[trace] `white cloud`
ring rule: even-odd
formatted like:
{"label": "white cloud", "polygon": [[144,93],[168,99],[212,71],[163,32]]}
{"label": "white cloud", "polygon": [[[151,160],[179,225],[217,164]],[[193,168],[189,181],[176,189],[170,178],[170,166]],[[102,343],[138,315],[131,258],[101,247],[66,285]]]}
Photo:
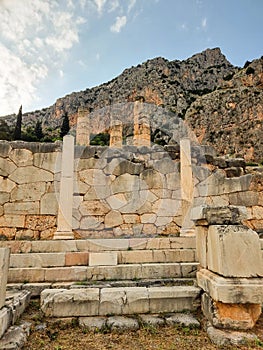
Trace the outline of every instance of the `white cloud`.
{"label": "white cloud", "polygon": [[113,32],[119,33],[124,26],[126,25],[127,21],[127,17],[125,16],[117,16],[116,19],[115,23],[110,27],[110,30]]}
{"label": "white cloud", "polygon": [[59,74],[60,78],[63,78],[64,77],[64,73],[63,70],[59,70]]}
{"label": "white cloud", "polygon": [[[16,112],[21,103],[28,110],[31,104],[37,99],[37,87],[40,82],[47,78],[49,71],[56,67],[61,77],[63,76],[63,65],[65,58],[65,53],[73,47],[79,40],[79,27],[85,22],[84,18],[79,16],[76,11],[76,3],[71,0],[62,0],[58,1],[50,0],[0,0],[0,98],[1,102],[0,107],[0,115],[12,113]],[[78,5],[84,4],[85,0],[79,0]],[[104,2],[105,0],[97,0],[97,2]]]}
{"label": "white cloud", "polygon": [[203,18],[202,21],[201,26],[203,27],[201,28],[206,28],[207,26],[207,18]]}
{"label": "white cloud", "polygon": [[106,5],[107,0],[94,0],[95,2],[95,4],[97,8],[97,10],[100,16],[102,14],[105,3]]}
{"label": "white cloud", "polygon": [[136,0],[130,0],[128,6],[128,14],[130,12],[135,5],[136,4]]}
{"label": "white cloud", "polygon": [[109,12],[112,12],[118,9],[120,5],[119,2],[119,0],[112,0],[109,5]]}

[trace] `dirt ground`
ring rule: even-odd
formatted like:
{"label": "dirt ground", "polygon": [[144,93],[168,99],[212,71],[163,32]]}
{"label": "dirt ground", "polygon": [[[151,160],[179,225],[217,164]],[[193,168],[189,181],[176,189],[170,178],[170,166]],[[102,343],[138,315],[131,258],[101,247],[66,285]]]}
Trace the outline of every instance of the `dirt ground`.
{"label": "dirt ground", "polygon": [[[212,344],[203,329],[190,329],[187,327],[181,328],[168,326],[160,327],[145,326],[136,331],[114,332],[110,332],[106,329],[100,332],[89,331],[88,329],[78,326],[77,320],[73,318],[64,320],[58,319],[49,319],[44,317],[39,309],[39,301],[33,300],[26,312],[23,316],[23,320],[32,323],[31,332],[28,341],[23,349],[28,350],[102,350],[110,349],[119,350],[193,350],[205,349],[207,350],[214,349],[263,349],[263,315],[261,317],[253,331],[258,336],[259,341],[253,343],[242,347],[234,346],[221,348]],[[197,315],[202,324],[204,326],[204,320],[201,315]]]}

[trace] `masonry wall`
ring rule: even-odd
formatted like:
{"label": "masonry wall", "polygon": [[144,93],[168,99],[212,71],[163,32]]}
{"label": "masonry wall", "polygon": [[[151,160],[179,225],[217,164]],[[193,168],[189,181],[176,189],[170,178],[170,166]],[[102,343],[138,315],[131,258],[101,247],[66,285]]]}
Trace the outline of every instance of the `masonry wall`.
{"label": "masonry wall", "polygon": [[[113,237],[136,237],[160,235],[179,235],[182,223],[179,145],[163,146],[155,145],[151,147],[124,146],[119,148],[92,146],[87,147],[75,146],[75,158],[73,222],[73,231],[76,238],[94,237],[98,238]],[[0,239],[15,240],[25,240],[52,239],[56,230],[60,181],[62,143],[49,144],[0,141]],[[236,205],[247,206],[249,217],[245,224],[259,232],[263,232],[263,175],[262,168],[246,168],[243,160],[218,158],[207,149],[193,146],[192,151],[192,160],[195,186],[193,204]]]}

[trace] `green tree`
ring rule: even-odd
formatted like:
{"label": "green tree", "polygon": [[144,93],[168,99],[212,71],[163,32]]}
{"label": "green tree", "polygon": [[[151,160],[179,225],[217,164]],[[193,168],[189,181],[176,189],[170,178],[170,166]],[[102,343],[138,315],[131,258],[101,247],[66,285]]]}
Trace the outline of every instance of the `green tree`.
{"label": "green tree", "polygon": [[38,141],[40,141],[44,136],[42,128],[42,125],[40,121],[38,119],[37,121],[34,129],[34,133]]}
{"label": "green tree", "polygon": [[66,135],[67,135],[70,129],[69,122],[68,114],[66,111],[65,114],[64,114],[62,123],[60,131],[60,137],[62,138]]}
{"label": "green tree", "polygon": [[21,136],[22,120],[22,104],[19,109],[19,111],[17,115],[17,118],[14,132],[13,137],[14,140],[21,140]]}

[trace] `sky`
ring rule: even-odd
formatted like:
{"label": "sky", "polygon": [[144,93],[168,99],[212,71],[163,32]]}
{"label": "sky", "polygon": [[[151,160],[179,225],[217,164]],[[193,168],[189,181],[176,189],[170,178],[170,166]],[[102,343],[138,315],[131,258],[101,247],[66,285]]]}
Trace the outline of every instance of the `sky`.
{"label": "sky", "polygon": [[152,58],[161,56],[170,60],[183,60],[208,48],[220,47],[222,52],[233,65],[242,67],[247,60],[251,61],[263,55],[263,29],[262,24],[263,0],[0,0],[0,116],[17,113],[21,104],[24,112],[45,108],[55,103],[56,99],[75,91],[84,90],[101,84],[113,79],[126,69],[135,66]]}

